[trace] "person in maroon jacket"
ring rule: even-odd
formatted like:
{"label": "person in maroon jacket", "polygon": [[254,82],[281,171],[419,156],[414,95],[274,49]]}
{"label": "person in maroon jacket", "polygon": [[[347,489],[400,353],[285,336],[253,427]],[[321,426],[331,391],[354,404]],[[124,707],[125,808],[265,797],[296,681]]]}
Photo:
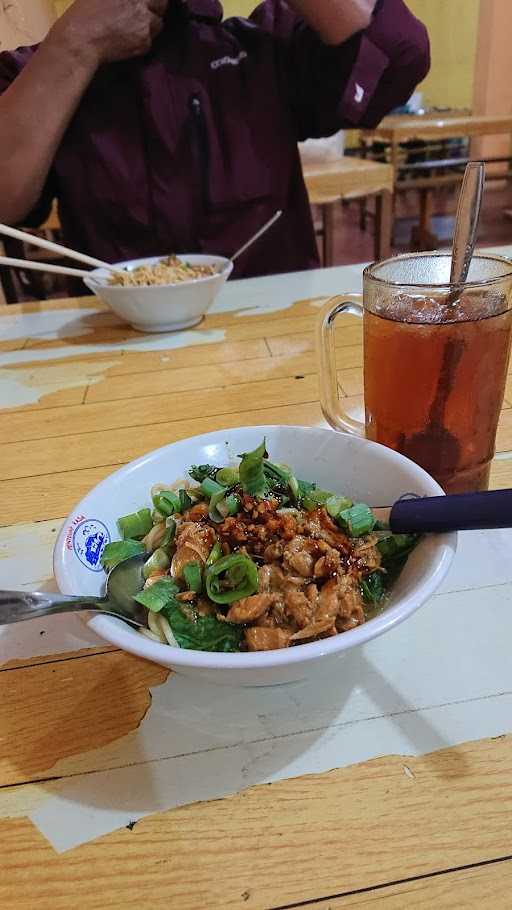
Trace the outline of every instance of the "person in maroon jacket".
{"label": "person in maroon jacket", "polygon": [[264,0],[249,19],[235,18],[222,22],[222,7],[215,0],[76,0],[39,46],[0,55],[0,221],[35,226],[43,221],[55,196],[67,244],[109,262],[144,256],[199,251],[229,256],[279,208],[285,213],[275,227],[237,262],[237,277],[304,269],[318,265],[316,245],[296,142],[332,134],[340,129],[376,125],[386,113],[407,100],[430,66],[427,30],[399,0]]}

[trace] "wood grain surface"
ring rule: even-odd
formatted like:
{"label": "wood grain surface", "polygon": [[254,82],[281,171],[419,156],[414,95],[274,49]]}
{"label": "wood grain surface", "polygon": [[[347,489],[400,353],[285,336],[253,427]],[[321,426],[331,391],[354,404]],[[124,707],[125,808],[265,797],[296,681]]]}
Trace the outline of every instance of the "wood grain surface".
{"label": "wood grain surface", "polygon": [[[0,652],[0,907],[4,910],[106,910],[110,908],[202,910],[274,910],[306,906],[319,910],[342,910],[346,907],[429,908],[510,907],[512,738],[484,739],[416,758],[386,757],[337,770],[254,787],[232,797],[162,812],[59,855],[27,817],[32,804],[52,795],[56,782],[89,774],[92,806],[95,772],[118,768],[150,705],[150,691],[166,682],[168,671],[100,644],[77,652],[13,655]],[[12,561],[14,541],[37,529],[46,555],[33,569],[27,564],[13,584],[51,577],[51,541],[62,519],[89,489],[122,464],[158,446],[209,430],[261,423],[321,425],[313,331],[319,304],[303,300],[288,308],[241,318],[235,313],[217,313],[204,320],[200,332],[221,331],[222,340],[164,351],[129,351],[130,343],[140,338],[92,299],[0,308],[0,340],[3,317],[42,315],[40,332],[0,343],[2,353],[33,352],[33,360],[0,366],[0,381],[15,378],[43,390],[38,400],[0,410],[0,557]],[[361,327],[353,318],[338,329],[337,346],[340,392],[353,409],[362,403]],[[512,375],[498,433],[498,454],[492,469],[492,486],[512,486]],[[44,337],[44,313],[87,312],[88,336]],[[87,354],[60,353],[86,342],[92,348]],[[100,345],[120,345],[106,353]]]}

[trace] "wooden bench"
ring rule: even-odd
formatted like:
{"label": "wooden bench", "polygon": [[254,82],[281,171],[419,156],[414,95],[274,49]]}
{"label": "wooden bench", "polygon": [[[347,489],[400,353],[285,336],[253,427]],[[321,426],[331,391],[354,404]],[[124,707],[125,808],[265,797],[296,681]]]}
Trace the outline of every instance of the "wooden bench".
{"label": "wooden bench", "polygon": [[389,257],[391,248],[392,208],[392,197],[394,185],[394,172],[391,165],[353,157],[345,156],[336,160],[314,162],[303,162],[303,171],[306,185],[311,203],[320,207],[322,220],[321,231],[323,242],[323,266],[333,266],[334,253],[335,207],[341,200],[364,198],[374,195],[376,202],[375,240],[375,259],[379,260]]}

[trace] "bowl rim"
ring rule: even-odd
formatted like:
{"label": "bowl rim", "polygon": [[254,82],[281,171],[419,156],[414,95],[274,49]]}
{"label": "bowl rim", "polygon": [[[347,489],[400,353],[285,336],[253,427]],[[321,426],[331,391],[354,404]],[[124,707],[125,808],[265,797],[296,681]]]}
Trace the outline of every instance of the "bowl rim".
{"label": "bowl rim", "polygon": [[[101,637],[121,648],[151,661],[178,668],[209,670],[261,670],[288,666],[333,655],[369,641],[390,630],[410,616],[426,602],[438,588],[449,570],[457,548],[457,532],[438,535],[437,544],[438,550],[430,576],[420,586],[420,597],[414,592],[403,598],[401,602],[356,628],[329,638],[291,648],[269,651],[235,653],[205,652],[178,648],[154,642],[135,631],[121,620],[95,613],[86,623]],[[364,438],[322,427],[310,427],[295,425],[258,425],[221,429],[179,440],[153,450],[114,471],[96,485],[75,505],[62,524],[53,551],[53,571],[60,591],[66,594],[76,594],[66,583],[61,570],[60,550],[64,550],[67,529],[74,516],[80,512],[84,501],[91,493],[105,490],[115,477],[121,477],[154,457],[182,444],[210,444],[229,433],[249,431],[265,435],[270,431],[284,429],[311,435],[323,434],[332,438],[347,438],[359,445],[377,450],[384,459],[413,468],[415,473],[431,487],[430,495],[445,495],[444,491],[430,475],[409,458],[382,445]],[[127,642],[136,643],[136,648],[127,648]]]}
{"label": "bowl rim", "polygon": [[[128,291],[135,292],[157,291],[195,286],[199,286],[220,278],[228,279],[234,269],[234,263],[225,257],[216,255],[192,253],[175,254],[180,258],[191,260],[208,260],[204,264],[218,264],[223,266],[218,273],[180,282],[154,285],[141,285],[133,286],[111,285],[99,279],[108,277],[108,273],[104,268],[100,267],[92,270],[87,278],[82,278],[88,289],[101,288],[115,293]],[[122,269],[128,266],[135,268],[145,264],[153,265],[164,259],[165,255],[142,257],[138,259],[133,259],[112,263],[112,267]]]}

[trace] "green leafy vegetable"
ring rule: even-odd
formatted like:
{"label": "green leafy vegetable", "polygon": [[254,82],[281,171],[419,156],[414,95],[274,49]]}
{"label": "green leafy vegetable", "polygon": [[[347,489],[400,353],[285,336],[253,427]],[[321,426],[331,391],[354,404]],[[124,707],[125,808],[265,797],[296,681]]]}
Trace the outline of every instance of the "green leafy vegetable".
{"label": "green leafy vegetable", "polygon": [[170,560],[168,555],[163,548],[157,548],[144,565],[143,572],[144,578],[147,579],[157,572],[169,570],[170,564]]}
{"label": "green leafy vegetable", "polygon": [[117,541],[107,544],[104,549],[101,558],[102,565],[107,571],[111,570],[116,566],[122,562],[137,555],[141,555],[145,553],[145,546],[139,541],[131,539],[125,539],[127,540]]}
{"label": "green leafy vegetable", "polygon": [[193,561],[186,564],[183,568],[183,575],[187,590],[192,591],[196,593],[200,593],[202,589],[202,581],[201,564],[197,561]]}
{"label": "green leafy vegetable", "polygon": [[392,534],[383,538],[377,543],[377,547],[381,555],[383,561],[388,561],[400,556],[407,555],[414,549],[418,542],[420,536],[413,534]]}
{"label": "green leafy vegetable", "polygon": [[381,554],[381,565],[386,571],[386,584],[389,586],[394,582],[402,570],[410,554],[416,547],[420,539],[420,535],[410,534],[398,534],[396,535],[391,535],[382,539],[378,542],[377,547]]}
{"label": "green leafy vegetable", "polygon": [[301,497],[299,482],[288,466],[273,463],[265,459],[264,464],[264,472],[269,491],[282,497],[291,492],[292,499],[297,503]]}
{"label": "green leafy vegetable", "polygon": [[309,493],[316,489],[316,483],[311,483],[307,481],[298,479],[299,493],[303,497]]}
{"label": "green leafy vegetable", "polygon": [[153,527],[153,523],[150,509],[144,508],[135,513],[119,518],[117,523],[119,531],[124,540],[141,538],[146,536]]}
{"label": "green leafy vegetable", "polygon": [[208,464],[197,466],[193,465],[188,472],[190,477],[200,484],[203,480],[208,477],[215,479],[218,470],[217,467]]}
{"label": "green leafy vegetable", "polygon": [[259,579],[257,566],[250,558],[241,554],[235,553],[220,559],[207,569],[205,574],[206,590],[209,597],[213,602],[220,604],[229,604],[253,594],[258,590]]}
{"label": "green leafy vegetable", "polygon": [[167,518],[180,511],[180,497],[175,491],[162,491],[153,495],[153,502],[155,509]]}
{"label": "green leafy vegetable", "polygon": [[382,572],[378,571],[374,571],[360,582],[360,587],[362,596],[365,603],[371,606],[377,606],[383,599],[386,593],[386,578]]}
{"label": "green leafy vegetable", "polygon": [[215,616],[203,616],[184,608],[177,601],[164,608],[164,614],[170,625],[177,642],[181,648],[209,652],[239,652],[243,633],[242,627],[218,620]]}
{"label": "green leafy vegetable", "polygon": [[134,599],[152,612],[158,613],[171,604],[176,603],[175,599],[175,595],[180,589],[173,579],[169,578],[162,578],[146,589],[137,594]]}
{"label": "green leafy vegetable", "polygon": [[376,519],[371,510],[366,504],[359,503],[346,510],[341,512],[336,519],[339,525],[348,533],[350,537],[356,538],[364,536],[370,533],[374,529]]}
{"label": "green leafy vegetable", "polygon": [[268,491],[268,484],[265,476],[264,461],[266,454],[266,439],[252,452],[243,455],[239,470],[240,483],[244,492],[250,496],[259,497],[263,497]]}

